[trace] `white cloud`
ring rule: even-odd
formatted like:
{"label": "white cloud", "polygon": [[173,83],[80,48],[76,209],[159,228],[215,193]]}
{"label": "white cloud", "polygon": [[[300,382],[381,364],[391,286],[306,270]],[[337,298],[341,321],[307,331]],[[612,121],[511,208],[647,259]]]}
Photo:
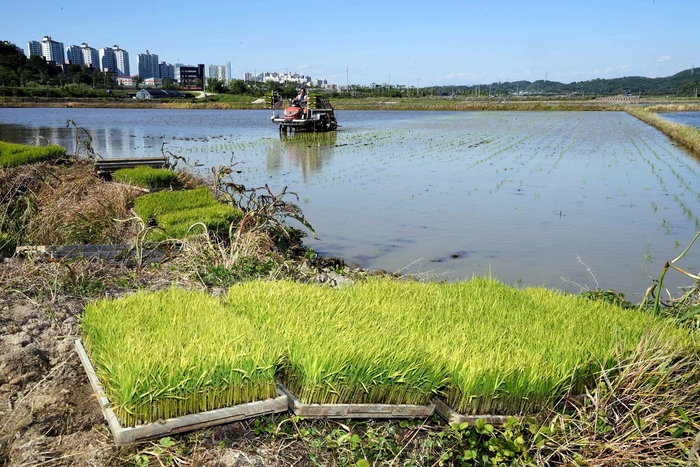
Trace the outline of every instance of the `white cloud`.
{"label": "white cloud", "polygon": [[468,79],[473,81],[474,80],[478,79],[480,75],[476,73],[460,72],[451,72],[444,77],[445,80],[460,79]]}
{"label": "white cloud", "polygon": [[656,60],[657,63],[661,63],[671,61],[672,59],[669,55],[665,55],[660,57]]}

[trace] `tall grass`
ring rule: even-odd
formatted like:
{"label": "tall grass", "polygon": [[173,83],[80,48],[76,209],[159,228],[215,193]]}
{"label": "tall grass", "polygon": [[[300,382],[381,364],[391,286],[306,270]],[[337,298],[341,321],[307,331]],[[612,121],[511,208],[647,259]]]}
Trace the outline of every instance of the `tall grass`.
{"label": "tall grass", "polygon": [[247,318],[221,305],[218,300],[203,293],[171,289],[154,293],[140,292],[119,300],[105,300],[87,306],[81,321],[85,343],[100,379],[122,424],[129,426],[277,396],[274,375],[280,354],[277,345]]}
{"label": "tall grass", "polygon": [[31,146],[0,141],[0,167],[14,167],[29,163],[57,159],[64,156],[66,152],[65,148],[56,145],[42,146]]}

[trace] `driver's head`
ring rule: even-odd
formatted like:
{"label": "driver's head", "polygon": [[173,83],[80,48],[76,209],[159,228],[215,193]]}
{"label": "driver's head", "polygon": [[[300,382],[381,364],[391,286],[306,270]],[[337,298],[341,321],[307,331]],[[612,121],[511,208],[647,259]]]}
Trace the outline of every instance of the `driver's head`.
{"label": "driver's head", "polygon": [[300,93],[301,94],[305,94],[305,88],[301,88]]}

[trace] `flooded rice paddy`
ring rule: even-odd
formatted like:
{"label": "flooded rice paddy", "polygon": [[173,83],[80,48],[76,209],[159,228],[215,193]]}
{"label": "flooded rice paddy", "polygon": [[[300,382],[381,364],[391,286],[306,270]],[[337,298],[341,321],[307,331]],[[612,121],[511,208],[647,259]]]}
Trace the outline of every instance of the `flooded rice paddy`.
{"label": "flooded rice paddy", "polygon": [[677,123],[694,127],[700,129],[700,112],[696,111],[688,111],[686,112],[662,113],[658,114],[662,117]]}
{"label": "flooded rice paddy", "polygon": [[[700,164],[656,130],[623,112],[439,112],[337,111],[341,131],[329,134],[282,137],[269,121],[270,111],[118,110],[94,109],[1,109],[0,114],[0,140],[28,143],[40,136],[74,150],[73,131],[65,126],[68,118],[90,131],[95,149],[105,157],[159,156],[162,147],[199,165],[201,171],[234,160],[242,172],[237,180],[247,186],[269,185],[276,192],[287,186],[299,195],[299,203],[321,240],[307,239],[306,244],[322,255],[336,255],[367,268],[423,273],[450,280],[490,274],[512,284],[542,285],[578,293],[582,287],[597,287],[589,268],[602,289],[613,288],[637,302],[667,261],[678,256],[700,227]],[[700,264],[700,244],[680,263],[696,273]],[[689,284],[672,272],[666,278],[673,287]]]}

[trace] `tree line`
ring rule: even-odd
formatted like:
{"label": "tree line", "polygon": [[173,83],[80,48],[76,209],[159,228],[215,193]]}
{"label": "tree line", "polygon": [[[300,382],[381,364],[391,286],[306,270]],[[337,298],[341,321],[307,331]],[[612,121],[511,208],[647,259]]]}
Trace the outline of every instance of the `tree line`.
{"label": "tree line", "polygon": [[[413,87],[402,85],[373,84],[369,85],[350,85],[345,88],[327,92],[332,97],[386,97],[390,98],[441,96],[494,97],[540,95],[586,97],[623,94],[649,96],[697,97],[700,90],[700,72],[692,68],[669,77],[659,78],[647,78],[638,76],[564,83],[549,80],[504,82],[476,85]],[[82,97],[104,96],[106,89],[119,89],[111,75],[98,69],[80,65],[68,64],[61,67],[52,65],[39,56],[26,57],[21,49],[7,41],[0,41],[0,95],[39,97]],[[260,82],[246,82],[237,78],[226,83],[209,77],[205,85],[208,92],[223,94],[262,96],[274,91],[286,97],[291,97],[297,94],[300,85],[296,83]],[[164,77],[163,89],[179,89],[177,84]],[[140,77],[135,76],[136,83],[140,83]]]}

